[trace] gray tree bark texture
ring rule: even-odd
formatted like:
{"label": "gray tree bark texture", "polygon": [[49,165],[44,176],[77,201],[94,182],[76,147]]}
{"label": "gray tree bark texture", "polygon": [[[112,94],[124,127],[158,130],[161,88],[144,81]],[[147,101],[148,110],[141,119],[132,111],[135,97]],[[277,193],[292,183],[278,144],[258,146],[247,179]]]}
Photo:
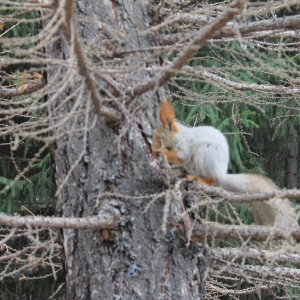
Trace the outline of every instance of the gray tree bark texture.
{"label": "gray tree bark texture", "polygon": [[[62,235],[65,257],[66,289],[67,299],[202,299],[204,291],[204,278],[206,267],[206,259],[204,251],[194,246],[186,247],[185,242],[177,236],[172,236],[173,231],[168,229],[167,234],[163,234],[161,229],[164,203],[164,199],[158,198],[144,214],[143,212],[150,199],[135,196],[157,193],[163,190],[164,186],[158,175],[158,171],[151,166],[152,159],[150,141],[152,127],[157,125],[157,106],[164,92],[160,91],[143,94],[129,104],[137,108],[134,120],[125,118],[121,124],[115,125],[92,113],[91,118],[95,118],[95,125],[89,129],[85,145],[81,132],[73,129],[83,129],[86,123],[83,116],[67,121],[64,128],[58,130],[61,135],[52,151],[56,170],[56,183],[59,188],[77,160],[77,163],[58,195],[57,210],[61,216],[72,217],[80,217],[95,216],[101,209],[122,214],[120,225],[116,230],[85,230],[63,229]],[[149,7],[145,1],[126,0],[122,1],[95,0],[85,1],[77,0],[76,7],[79,15],[99,20],[126,34],[122,46],[127,49],[153,46],[153,41],[148,36],[138,36],[137,31],[148,27],[151,22]],[[104,38],[98,25],[90,22],[76,28],[78,35],[86,40],[101,43]],[[69,57],[70,49],[67,39],[62,38],[47,52],[54,57]],[[62,118],[73,108],[69,103],[53,109],[49,112],[55,117]],[[133,198],[112,196],[114,193],[126,194]],[[129,77],[126,82],[119,83],[130,87],[131,82]],[[140,80],[145,80],[156,75],[150,73]],[[128,66],[135,57],[128,55]],[[49,72],[48,79],[55,75]],[[142,52],[136,55],[147,55]]]}

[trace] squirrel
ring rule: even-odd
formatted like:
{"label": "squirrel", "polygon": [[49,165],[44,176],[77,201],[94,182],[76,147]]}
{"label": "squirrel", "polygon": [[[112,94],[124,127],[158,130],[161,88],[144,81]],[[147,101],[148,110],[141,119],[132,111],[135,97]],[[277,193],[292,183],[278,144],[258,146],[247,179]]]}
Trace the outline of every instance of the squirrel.
{"label": "squirrel", "polygon": [[[192,128],[183,125],[176,121],[175,114],[172,104],[168,101],[164,101],[160,103],[160,115],[161,125],[153,131],[152,139],[153,137],[152,149],[154,154],[165,155],[168,161],[175,164],[180,165],[187,171],[189,180],[196,180],[203,184],[219,186],[228,191],[242,193],[262,193],[273,192],[279,189],[272,180],[260,175],[248,174],[228,174],[229,154],[229,147],[226,139],[222,132],[211,126],[200,126]],[[295,212],[288,199],[273,198],[267,201],[258,201],[247,204],[253,214],[256,224],[260,225],[286,227],[293,227],[297,226],[297,220]]]}

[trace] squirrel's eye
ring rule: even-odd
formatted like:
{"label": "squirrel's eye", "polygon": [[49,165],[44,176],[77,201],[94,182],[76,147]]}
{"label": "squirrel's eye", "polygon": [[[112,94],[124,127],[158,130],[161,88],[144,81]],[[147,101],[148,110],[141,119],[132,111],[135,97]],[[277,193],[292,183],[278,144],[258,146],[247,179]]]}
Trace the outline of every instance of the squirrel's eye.
{"label": "squirrel's eye", "polygon": [[162,141],[165,137],[165,135],[163,134],[162,135],[161,133],[160,138]]}

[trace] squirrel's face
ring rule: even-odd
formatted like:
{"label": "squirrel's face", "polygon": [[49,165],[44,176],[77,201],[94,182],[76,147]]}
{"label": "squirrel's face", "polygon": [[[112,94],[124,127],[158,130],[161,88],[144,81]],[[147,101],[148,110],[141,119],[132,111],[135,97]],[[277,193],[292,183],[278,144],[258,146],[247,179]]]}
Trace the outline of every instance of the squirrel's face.
{"label": "squirrel's face", "polygon": [[155,130],[154,129],[152,136],[152,148],[153,152],[154,152],[162,148],[162,140],[166,139],[165,138],[165,134],[162,132],[158,132],[160,131],[159,128]]}
{"label": "squirrel's face", "polygon": [[153,143],[152,146],[153,152],[157,151],[158,152],[164,148],[170,150],[173,148],[173,138],[174,132],[171,131],[163,126],[159,126],[156,130],[153,131],[153,136],[152,134],[153,139]]}

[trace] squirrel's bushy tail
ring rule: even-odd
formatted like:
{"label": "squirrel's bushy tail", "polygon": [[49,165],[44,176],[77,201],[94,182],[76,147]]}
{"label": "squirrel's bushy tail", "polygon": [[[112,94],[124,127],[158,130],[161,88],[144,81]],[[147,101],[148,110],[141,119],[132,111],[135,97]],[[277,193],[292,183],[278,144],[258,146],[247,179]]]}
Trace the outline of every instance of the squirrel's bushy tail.
{"label": "squirrel's bushy tail", "polygon": [[[256,224],[260,225],[275,226],[285,228],[290,228],[297,227],[296,214],[288,199],[273,198],[267,201],[261,201],[261,200],[249,203],[248,206],[254,216]],[[256,193],[269,193],[280,189],[269,179],[262,176],[250,174],[227,174],[218,180],[218,185],[229,191],[243,193],[247,193],[251,194]]]}
{"label": "squirrel's bushy tail", "polygon": [[264,193],[273,192],[274,190],[278,190],[278,187],[269,179],[262,176],[251,174],[228,174],[221,176],[218,180],[218,184],[226,190],[234,192],[247,193]]}

